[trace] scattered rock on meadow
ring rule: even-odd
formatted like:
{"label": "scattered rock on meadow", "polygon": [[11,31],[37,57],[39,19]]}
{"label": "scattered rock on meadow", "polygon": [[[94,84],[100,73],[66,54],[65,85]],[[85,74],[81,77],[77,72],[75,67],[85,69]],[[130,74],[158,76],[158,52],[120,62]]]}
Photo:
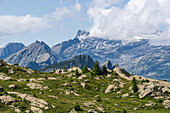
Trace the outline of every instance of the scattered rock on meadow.
{"label": "scattered rock on meadow", "polygon": [[9,104],[14,102],[15,100],[16,99],[8,95],[3,95],[1,96],[0,97],[0,101],[4,103],[5,104]]}
{"label": "scattered rock on meadow", "polygon": [[12,88],[17,89],[17,84],[13,84],[9,85],[9,88]]}
{"label": "scattered rock on meadow", "polygon": [[162,103],[164,107],[164,108],[169,109],[170,109],[170,100],[164,100],[166,101],[162,101],[164,102]]}

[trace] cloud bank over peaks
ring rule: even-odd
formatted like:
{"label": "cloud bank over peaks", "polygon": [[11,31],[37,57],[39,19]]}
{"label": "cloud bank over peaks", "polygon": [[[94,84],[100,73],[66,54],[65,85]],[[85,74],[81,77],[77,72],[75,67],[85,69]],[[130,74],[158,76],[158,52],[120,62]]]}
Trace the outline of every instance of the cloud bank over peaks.
{"label": "cloud bank over peaks", "polygon": [[[93,23],[92,27],[90,28],[90,32],[92,35],[99,36],[107,36],[111,38],[112,39],[134,39],[136,35],[137,36],[143,34],[152,34],[156,32],[157,31],[163,31],[161,34],[156,37],[157,38],[153,37],[150,39],[165,40],[170,40],[170,12],[169,14],[170,8],[170,4],[169,0],[130,0],[122,7],[118,7],[116,6],[120,5],[120,1],[116,0],[93,0],[93,1],[88,10],[88,14]],[[128,0],[121,0],[121,3],[126,3],[124,2]]]}

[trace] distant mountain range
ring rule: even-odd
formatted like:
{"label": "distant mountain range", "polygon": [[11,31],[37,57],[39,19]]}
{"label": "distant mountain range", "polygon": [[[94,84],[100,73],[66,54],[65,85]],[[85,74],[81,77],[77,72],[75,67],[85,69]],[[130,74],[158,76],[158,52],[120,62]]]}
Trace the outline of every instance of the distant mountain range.
{"label": "distant mountain range", "polygon": [[[5,57],[1,54],[0,53],[0,58],[4,59],[9,63],[13,63],[11,64],[17,63],[22,66],[27,66],[33,69],[37,68],[38,69],[51,64],[55,64],[53,66],[59,61],[63,61],[71,58],[78,55],[88,55],[94,59],[95,60],[97,59],[100,63],[101,64],[107,61],[109,61],[113,64],[120,64],[118,65],[124,68],[131,73],[155,79],[168,79],[170,82],[170,45],[160,45],[162,46],[151,45],[149,40],[147,39],[141,39],[129,41],[115,40],[111,40],[106,38],[100,37],[95,37],[90,35],[90,33],[82,30],[78,30],[76,37],[67,41],[57,44],[50,48],[48,45],[43,42],[38,42],[38,41],[26,47],[24,45],[23,48],[19,48],[14,51],[12,46],[9,50],[12,52],[6,52],[8,53]],[[1,53],[2,49],[1,47],[0,52]],[[76,64],[73,65],[76,66]]]}
{"label": "distant mountain range", "polygon": [[6,58],[4,60],[9,63],[13,64],[17,63],[21,66],[27,67],[25,66],[27,66],[31,68],[32,69],[38,69],[45,66],[59,62],[58,61],[58,60],[55,54],[48,45],[43,42],[35,41],[37,42],[33,43],[30,45],[13,54]]}
{"label": "distant mountain range", "polygon": [[0,59],[4,59],[11,55],[11,54],[15,53],[24,48],[25,48],[25,45],[21,43],[10,43],[5,46],[1,48],[0,49]]}

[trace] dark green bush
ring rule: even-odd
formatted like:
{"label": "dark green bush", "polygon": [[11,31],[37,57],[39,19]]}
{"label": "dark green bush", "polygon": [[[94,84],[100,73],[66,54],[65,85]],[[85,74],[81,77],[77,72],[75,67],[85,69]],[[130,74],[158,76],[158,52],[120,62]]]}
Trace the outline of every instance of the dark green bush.
{"label": "dark green bush", "polygon": [[77,104],[74,106],[74,110],[77,111],[82,111],[82,109],[81,109],[79,104]]}
{"label": "dark green bush", "polygon": [[121,113],[126,113],[128,112],[124,109],[123,108]]}

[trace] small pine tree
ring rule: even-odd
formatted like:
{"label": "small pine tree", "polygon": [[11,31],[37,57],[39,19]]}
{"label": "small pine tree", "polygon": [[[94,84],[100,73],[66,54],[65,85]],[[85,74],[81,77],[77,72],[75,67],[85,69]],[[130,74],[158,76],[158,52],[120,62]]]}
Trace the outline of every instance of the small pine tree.
{"label": "small pine tree", "polygon": [[83,74],[90,72],[89,71],[86,66],[85,64],[84,67],[82,71]]}
{"label": "small pine tree", "polygon": [[67,72],[66,66],[64,66],[64,72]]}
{"label": "small pine tree", "polygon": [[132,83],[132,89],[135,94],[138,90],[138,87],[136,81],[136,80],[133,76]]}
{"label": "small pine tree", "polygon": [[80,75],[77,68],[75,71],[75,76],[77,76],[77,77],[81,75],[81,73]]}
{"label": "small pine tree", "polygon": [[102,73],[105,74],[108,72],[106,67],[105,64],[102,68]]}
{"label": "small pine tree", "polygon": [[98,75],[102,73],[101,72],[99,65],[99,63],[96,59],[96,63],[95,61],[93,68],[93,73],[94,75]]}

